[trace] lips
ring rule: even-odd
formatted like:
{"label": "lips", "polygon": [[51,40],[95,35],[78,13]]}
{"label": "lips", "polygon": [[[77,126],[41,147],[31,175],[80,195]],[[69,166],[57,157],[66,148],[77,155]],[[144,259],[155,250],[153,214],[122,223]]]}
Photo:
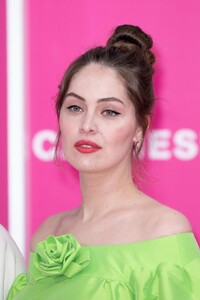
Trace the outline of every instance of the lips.
{"label": "lips", "polygon": [[81,140],[77,141],[74,145],[77,150],[82,153],[90,153],[98,151],[98,150],[102,148],[97,144],[91,141],[85,140]]}

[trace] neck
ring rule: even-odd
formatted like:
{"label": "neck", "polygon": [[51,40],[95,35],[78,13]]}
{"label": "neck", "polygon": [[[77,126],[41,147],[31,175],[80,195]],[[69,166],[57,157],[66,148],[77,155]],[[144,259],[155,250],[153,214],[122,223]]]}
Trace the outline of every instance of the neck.
{"label": "neck", "polygon": [[82,196],[82,204],[80,210],[81,215],[82,219],[87,220],[94,218],[98,216],[102,216],[108,213],[113,210],[122,208],[126,206],[131,205],[135,202],[139,191],[134,184],[132,179],[131,170],[123,170],[120,172],[113,172],[113,169],[102,173],[95,173],[90,174],[82,173],[80,175],[80,184]]}

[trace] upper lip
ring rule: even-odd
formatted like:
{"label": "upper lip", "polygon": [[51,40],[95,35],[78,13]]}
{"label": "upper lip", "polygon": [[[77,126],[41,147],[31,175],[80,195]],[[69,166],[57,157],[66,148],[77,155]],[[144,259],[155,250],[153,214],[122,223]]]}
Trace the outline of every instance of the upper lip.
{"label": "upper lip", "polygon": [[74,145],[75,146],[88,145],[95,148],[101,148],[99,145],[91,141],[87,140],[81,140],[77,141]]}

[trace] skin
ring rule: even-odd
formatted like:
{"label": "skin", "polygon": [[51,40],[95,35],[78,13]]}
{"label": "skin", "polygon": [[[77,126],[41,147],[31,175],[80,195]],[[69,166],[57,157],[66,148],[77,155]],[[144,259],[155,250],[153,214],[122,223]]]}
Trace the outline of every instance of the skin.
{"label": "skin", "polygon": [[[90,64],[77,73],[72,79],[60,114],[60,125],[63,151],[66,159],[72,166],[79,170],[82,199],[82,203],[80,207],[70,211],[51,216],[40,227],[33,237],[30,250],[35,251],[36,244],[51,234],[58,235],[72,233],[78,240],[80,244],[88,245],[133,243],[168,235],[182,233],[191,231],[191,227],[187,219],[180,213],[159,203],[138,190],[132,180],[131,168],[133,143],[141,140],[142,132],[136,120],[134,106],[129,99],[125,88],[116,71],[110,68],[96,64]],[[88,154],[80,153],[74,146],[75,142],[82,139],[93,141],[101,147],[99,151]]]}

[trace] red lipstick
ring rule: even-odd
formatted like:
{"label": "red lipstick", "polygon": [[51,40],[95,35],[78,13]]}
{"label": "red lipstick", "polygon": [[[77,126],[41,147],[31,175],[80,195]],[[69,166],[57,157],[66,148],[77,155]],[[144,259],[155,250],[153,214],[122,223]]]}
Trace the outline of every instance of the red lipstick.
{"label": "red lipstick", "polygon": [[97,151],[102,148],[97,144],[91,141],[87,140],[81,140],[77,141],[74,145],[75,147],[79,152],[87,154],[92,153]]}

